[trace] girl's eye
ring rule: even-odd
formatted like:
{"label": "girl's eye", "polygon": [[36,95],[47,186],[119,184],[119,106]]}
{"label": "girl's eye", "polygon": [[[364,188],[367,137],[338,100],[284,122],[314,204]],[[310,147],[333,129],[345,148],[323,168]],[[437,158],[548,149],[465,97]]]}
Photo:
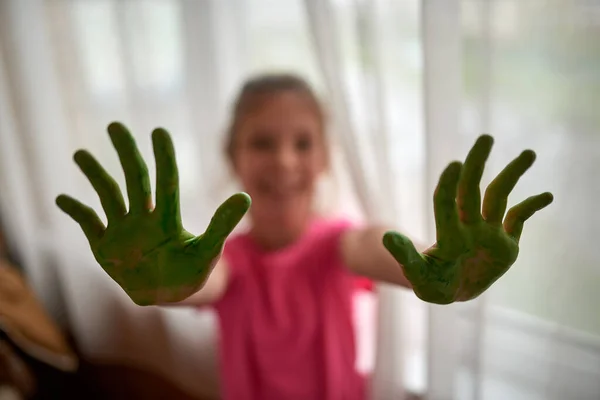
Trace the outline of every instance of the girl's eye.
{"label": "girl's eye", "polygon": [[253,138],[250,142],[250,146],[252,149],[264,151],[265,150],[270,150],[274,148],[275,144],[273,140],[271,138],[262,136],[264,137],[257,137]]}
{"label": "girl's eye", "polygon": [[300,137],[296,142],[296,146],[297,150],[302,151],[307,151],[311,149],[312,147],[312,139],[309,137]]}

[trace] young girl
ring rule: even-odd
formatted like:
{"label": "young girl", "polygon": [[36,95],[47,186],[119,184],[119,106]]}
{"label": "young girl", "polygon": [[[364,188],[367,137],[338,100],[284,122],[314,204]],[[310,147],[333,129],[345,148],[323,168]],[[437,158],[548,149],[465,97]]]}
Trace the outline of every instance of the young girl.
{"label": "young girl", "polygon": [[[152,201],[147,167],[126,127],[114,122],[107,128],[125,171],[130,206],[128,211],[117,184],[88,152],[77,151],[75,160],[99,194],[109,224],[105,227],[94,211],[65,194],[57,197],[57,205],[82,226],[97,261],[138,305],[163,304],[212,305],[219,316],[221,337],[220,361],[225,399],[241,400],[298,399],[357,400],[365,398],[365,384],[355,369],[355,344],[353,335],[351,297],[358,276],[412,288],[422,300],[442,304],[473,299],[484,291],[516,261],[519,240],[524,221],[553,200],[550,193],[533,196],[508,211],[503,223],[508,194],[535,159],[533,151],[524,151],[488,187],[481,212],[480,181],[493,138],[485,135],[479,138],[463,164],[453,161],[442,174],[434,198],[438,242],[420,255],[406,237],[379,226],[359,227],[345,221],[325,218],[312,212],[315,183],[329,165],[324,113],[318,100],[304,80],[291,75],[264,75],[246,82],[234,106],[225,152],[246,193],[233,195],[218,209],[204,235],[196,237],[184,230],[180,219],[177,166],[170,137],[163,128],[153,131],[153,144],[157,164],[156,207]],[[246,232],[224,241],[250,207],[251,228]]]}

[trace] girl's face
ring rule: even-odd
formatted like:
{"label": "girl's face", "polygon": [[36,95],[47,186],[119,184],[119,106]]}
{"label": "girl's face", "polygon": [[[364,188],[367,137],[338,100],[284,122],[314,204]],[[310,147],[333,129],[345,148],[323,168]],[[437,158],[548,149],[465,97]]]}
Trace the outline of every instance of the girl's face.
{"label": "girl's face", "polygon": [[233,153],[233,162],[235,170],[245,190],[252,198],[253,202],[250,211],[255,228],[281,229],[282,236],[301,229],[310,217],[317,178],[326,166],[326,151],[322,129],[322,123],[311,103],[301,95],[291,92],[286,92],[257,99],[257,107],[244,115],[235,134],[235,147]]}

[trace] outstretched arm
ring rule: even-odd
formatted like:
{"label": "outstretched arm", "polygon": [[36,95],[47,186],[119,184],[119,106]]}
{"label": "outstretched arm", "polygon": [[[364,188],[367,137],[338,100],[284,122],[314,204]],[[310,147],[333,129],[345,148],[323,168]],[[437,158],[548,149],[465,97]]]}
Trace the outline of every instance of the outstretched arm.
{"label": "outstretched arm", "polygon": [[412,288],[417,296],[427,302],[443,304],[474,299],[486,290],[514,264],[519,252],[519,243],[524,223],[538,211],[549,205],[553,200],[552,194],[548,192],[529,197],[506,212],[508,197],[520,178],[534,164],[535,152],[526,150],[510,163],[504,169],[489,185],[482,201],[479,187],[485,164],[494,142],[490,135],[481,135],[466,158],[464,165],[459,162],[450,163],[441,176],[434,194],[434,209],[436,229],[436,243],[421,254],[409,239],[399,233],[391,231],[386,232],[378,228],[351,231],[342,238],[342,257],[353,272],[375,279]]}
{"label": "outstretched arm", "polygon": [[[345,264],[351,272],[374,280],[394,284],[408,288],[413,288],[410,282],[404,275],[399,267],[398,263],[382,243],[382,238],[389,229],[377,226],[372,226],[364,228],[350,229],[343,234],[341,240],[341,252],[342,258]],[[426,248],[423,246],[422,251]]]}

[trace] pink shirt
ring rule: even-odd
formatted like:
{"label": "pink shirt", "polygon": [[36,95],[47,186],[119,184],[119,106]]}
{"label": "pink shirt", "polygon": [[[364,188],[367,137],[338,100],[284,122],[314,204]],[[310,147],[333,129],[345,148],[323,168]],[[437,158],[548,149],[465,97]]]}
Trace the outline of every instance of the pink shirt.
{"label": "pink shirt", "polygon": [[352,295],[358,286],[365,287],[365,283],[349,273],[342,263],[339,248],[340,234],[352,225],[344,221],[316,220],[298,242],[284,249],[273,252],[262,252],[248,235],[239,235],[228,240],[224,249],[224,255],[231,269],[230,282],[224,296],[214,305],[220,321],[220,356],[222,387],[225,400],[365,400],[365,380],[355,369],[356,350],[352,314]]}

